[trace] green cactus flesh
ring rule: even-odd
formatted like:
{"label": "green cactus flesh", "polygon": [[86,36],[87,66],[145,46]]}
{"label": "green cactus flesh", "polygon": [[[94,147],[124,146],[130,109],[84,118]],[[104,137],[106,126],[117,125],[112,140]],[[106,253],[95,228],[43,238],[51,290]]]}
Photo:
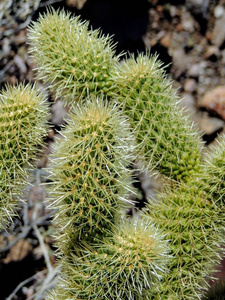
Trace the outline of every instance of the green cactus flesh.
{"label": "green cactus flesh", "polygon": [[205,157],[205,163],[204,168],[205,168],[204,172],[205,176],[203,178],[204,182],[204,186],[201,188],[204,188],[207,193],[209,193],[221,208],[223,210],[224,203],[225,181],[225,136],[223,135],[218,141],[217,147],[213,146],[212,146],[210,150]]}
{"label": "green cactus flesh", "polygon": [[26,179],[27,173],[24,167],[27,166],[31,167],[31,163],[34,158],[37,151],[37,146],[43,145],[42,138],[46,135],[48,112],[46,101],[42,95],[36,90],[36,88],[29,85],[25,86],[21,84],[13,88],[9,86],[0,94],[0,157],[1,158],[0,167],[1,172],[0,175],[0,226],[3,226],[3,223],[7,223],[7,219],[11,218],[13,214],[13,209],[16,203],[16,196],[21,190],[26,183]]}
{"label": "green cactus flesh", "polygon": [[157,170],[161,173],[175,180],[188,180],[189,176],[193,176],[198,170],[201,159],[200,155],[201,145],[201,140],[198,133],[194,129],[189,119],[183,114],[182,109],[178,104],[176,92],[171,87],[172,83],[166,76],[161,66],[156,57],[152,57],[139,55],[136,61],[133,57],[115,67],[115,73],[112,79],[117,86],[117,92],[115,92],[115,99],[123,104],[123,110],[128,117],[132,125],[139,147],[140,157],[144,157],[150,168]]}
{"label": "green cactus flesh", "polygon": [[172,188],[171,191],[159,196],[159,201],[150,202],[149,207],[149,212],[150,220],[163,230],[166,236],[171,242],[171,253],[174,258],[169,266],[170,272],[163,279],[162,283],[159,287],[160,292],[156,294],[155,299],[169,299],[173,300],[177,299],[188,300],[201,299],[204,290],[207,286],[206,280],[212,273],[216,264],[220,262],[220,250],[223,243],[223,226],[221,226],[224,215],[219,214],[219,209],[214,203],[207,200],[208,196],[205,192],[200,189],[197,183],[192,182],[187,185],[182,184],[178,187]]}
{"label": "green cactus flesh", "polygon": [[76,100],[80,98],[85,98],[88,94],[92,94],[96,95],[100,93],[110,94],[112,83],[110,77],[110,73],[113,65],[117,59],[114,55],[114,47],[110,38],[102,36],[99,31],[88,31],[88,23],[83,22],[77,17],[70,17],[70,14],[63,12],[57,12],[52,9],[45,15],[40,17],[38,21],[33,23],[29,30],[29,38],[31,46],[30,51],[37,66],[39,77],[50,84],[51,89],[56,92],[56,97],[60,97],[63,95],[65,100],[69,102]]}
{"label": "green cactus flesh", "polygon": [[131,171],[127,168],[131,160],[131,154],[134,142],[125,119],[120,114],[116,106],[107,104],[104,105],[102,100],[95,100],[95,101],[84,104],[82,108],[77,108],[71,116],[71,119],[62,134],[65,139],[58,141],[55,147],[52,174],[55,181],[53,185],[53,195],[58,199],[54,201],[53,206],[59,210],[56,216],[56,222],[65,234],[61,239],[59,235],[60,247],[63,253],[67,252],[66,247],[72,244],[88,243],[96,241],[106,235],[111,229],[119,210],[128,203],[126,196],[131,192],[130,181]]}
{"label": "green cactus flesh", "polygon": [[63,264],[66,268],[62,266],[62,280],[58,285],[56,292],[52,292],[50,299],[58,299],[62,300],[71,299],[122,299],[126,300],[141,299],[150,299],[152,289],[155,289],[166,269],[166,265],[168,261],[168,247],[161,233],[146,219],[131,221],[127,220],[114,232],[113,237],[106,240],[99,246],[96,252],[88,252],[85,257],[78,258],[74,256],[72,261],[68,264]]}

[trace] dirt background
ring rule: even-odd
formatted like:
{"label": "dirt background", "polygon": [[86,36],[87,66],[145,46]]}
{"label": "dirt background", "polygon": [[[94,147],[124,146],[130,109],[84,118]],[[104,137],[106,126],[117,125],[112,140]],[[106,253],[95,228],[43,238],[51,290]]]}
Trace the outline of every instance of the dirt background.
{"label": "dirt background", "polygon": [[[128,52],[136,54],[147,51],[158,54],[181,97],[181,104],[188,108],[188,112],[192,117],[193,121],[202,132],[202,137],[207,148],[209,144],[216,144],[216,137],[224,133],[225,117],[225,0],[177,0],[172,1],[160,0],[141,0],[134,2],[126,0],[67,0],[63,1],[17,0],[0,0],[0,90],[8,84],[15,84],[19,82],[35,82],[34,66],[28,55],[27,34],[27,27],[32,20],[37,20],[39,14],[45,12],[48,4],[56,8],[65,9],[90,21],[92,28],[101,28],[104,33],[112,35],[117,45],[117,52]],[[53,96],[49,94],[49,101],[51,105],[51,117],[52,129],[46,139],[46,148],[36,164],[36,169],[30,173],[30,184],[24,192],[25,203],[20,204],[17,217],[7,232],[0,232],[0,300],[23,299],[44,299],[45,291],[54,286],[57,279],[58,268],[55,262],[53,233],[55,228],[51,226],[51,220],[54,212],[48,209],[45,202],[47,181],[45,167],[49,165],[45,155],[50,153],[57,133],[63,123],[67,112],[60,102],[55,103]],[[138,174],[140,195],[140,207],[145,202],[146,198],[154,194],[154,190],[160,184],[151,180],[144,174]],[[216,276],[221,279],[220,296],[211,287],[207,299],[225,299],[223,284],[225,273],[223,264],[217,268],[221,271]],[[45,83],[38,83],[48,92]]]}

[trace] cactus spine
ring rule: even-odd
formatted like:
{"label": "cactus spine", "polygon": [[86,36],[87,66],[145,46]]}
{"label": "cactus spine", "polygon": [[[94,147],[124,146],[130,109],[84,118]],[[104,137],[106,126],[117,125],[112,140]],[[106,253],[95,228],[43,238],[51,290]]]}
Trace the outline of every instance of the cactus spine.
{"label": "cactus spine", "polygon": [[26,183],[27,172],[25,167],[30,167],[37,151],[37,146],[41,146],[43,143],[42,139],[46,134],[47,129],[48,109],[45,97],[39,93],[35,86],[33,88],[29,85],[20,84],[14,87],[8,86],[6,88],[0,95],[0,144],[1,169],[0,186],[1,190],[0,215],[0,227],[4,226],[14,213],[14,208],[17,202],[17,197]]}
{"label": "cactus spine", "polygon": [[[57,95],[63,95],[66,102],[73,104],[87,94],[107,94],[112,102],[121,102],[121,113],[128,117],[137,144],[135,148],[139,160],[145,161],[146,168],[154,169],[170,179],[170,185],[160,194],[158,202],[149,201],[148,208],[143,215],[143,221],[148,217],[147,236],[153,238],[149,231],[155,230],[149,223],[153,222],[165,235],[170,241],[170,253],[173,257],[169,266],[169,273],[164,272],[161,283],[155,285],[154,281],[162,276],[161,272],[151,278],[152,270],[164,269],[165,253],[158,254],[158,247],[146,250],[146,264],[140,264],[133,274],[130,269],[135,265],[135,260],[143,254],[141,240],[139,247],[129,240],[134,228],[129,225],[130,235],[124,234],[122,222],[114,221],[114,215],[107,223],[101,215],[97,222],[105,222],[104,226],[110,225],[108,231],[102,231],[97,236],[92,227],[92,206],[80,211],[88,227],[82,228],[84,234],[75,234],[78,225],[75,220],[80,217],[77,211],[69,208],[72,202],[67,197],[68,193],[72,199],[78,195],[76,190],[71,194],[73,184],[83,178],[78,191],[84,190],[82,185],[86,178],[79,165],[79,179],[68,170],[68,165],[59,164],[59,174],[69,185],[59,184],[60,197],[56,202],[60,210],[56,218],[62,233],[58,244],[63,258],[62,281],[52,295],[52,299],[105,299],[106,294],[109,299],[142,299],[173,300],[177,299],[188,300],[201,299],[206,283],[206,278],[210,276],[214,264],[220,262],[220,248],[224,226],[223,209],[217,200],[223,198],[223,153],[220,149],[214,157],[208,159],[208,163],[203,164],[201,158],[202,146],[199,134],[184,115],[178,105],[178,98],[157,59],[146,55],[140,55],[136,60],[132,57],[121,64],[113,55],[113,50],[104,38],[99,38],[98,33],[87,32],[87,25],[79,23],[78,29],[73,31],[73,39],[67,44],[61,37],[70,36],[75,19],[70,20],[67,14],[50,11],[30,28],[31,51],[41,74],[41,78],[51,82],[51,87],[57,89]],[[82,76],[86,74],[95,74],[96,61],[93,55],[95,47],[103,54],[99,56],[98,64],[103,65],[108,62],[108,68],[101,70],[101,76],[107,80],[103,87],[98,81],[99,76]],[[76,241],[85,236],[85,254],[76,253],[76,249],[66,248],[72,242]],[[83,138],[79,145],[85,145],[85,135],[94,136],[92,132],[82,130],[79,131]],[[110,162],[103,170],[114,167],[116,156],[108,156]],[[89,159],[87,168],[97,168],[98,164]],[[58,151],[62,161],[69,162],[63,151]],[[110,170],[109,174],[115,174],[119,180],[124,175]],[[133,250],[138,251],[137,256],[132,256],[132,263],[128,263]],[[211,164],[220,178],[215,177],[210,170]],[[74,204],[75,208],[84,206],[82,200]],[[156,253],[154,264],[149,265],[148,261]],[[143,280],[136,281],[138,272],[142,272]],[[118,126],[113,134],[122,133],[121,140],[124,134]],[[71,75],[73,69],[82,75],[75,77]],[[51,19],[53,15],[58,26],[57,30]],[[120,247],[118,236],[122,237],[124,244]],[[75,64],[70,62],[77,52]],[[76,161],[81,162],[77,154],[73,154]],[[70,59],[63,62],[64,52],[66,52],[65,60],[69,55]],[[118,248],[127,253],[120,256]],[[101,244],[98,240],[108,233]],[[107,154],[110,147],[105,147],[103,152]],[[102,172],[103,181],[109,177]],[[91,245],[85,235],[91,237]],[[63,50],[60,55],[56,47]],[[90,83],[94,83],[95,87],[90,88]],[[87,46],[88,51],[80,51]],[[215,185],[219,187],[219,192],[215,190]],[[145,239],[139,231],[140,239]],[[114,206],[118,211],[119,203]],[[113,211],[113,202],[109,201]],[[39,49],[35,39],[40,43]],[[65,148],[63,141],[60,147]],[[110,280],[117,277],[118,281]],[[81,193],[78,199],[83,199]],[[104,267],[99,267],[100,261]],[[120,267],[119,261],[124,262]],[[71,150],[76,148],[71,145]],[[83,153],[86,160],[87,154]],[[103,196],[107,200],[109,196]]]}

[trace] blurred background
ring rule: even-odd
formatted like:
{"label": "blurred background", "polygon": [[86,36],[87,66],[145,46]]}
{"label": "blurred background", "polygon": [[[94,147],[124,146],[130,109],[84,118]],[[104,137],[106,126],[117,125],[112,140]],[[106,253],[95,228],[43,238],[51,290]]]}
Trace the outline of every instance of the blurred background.
{"label": "blurred background", "polygon": [[[7,84],[15,84],[19,82],[35,82],[35,67],[28,55],[27,28],[31,22],[37,20],[40,14],[44,13],[49,5],[57,9],[63,9],[70,12],[74,15],[80,15],[83,20],[89,20],[91,29],[101,28],[104,34],[112,36],[117,46],[117,53],[126,52],[136,55],[141,52],[157,53],[159,58],[164,64],[168,76],[172,78],[174,87],[181,97],[181,105],[187,107],[188,111],[197,127],[202,131],[202,138],[205,142],[205,147],[216,142],[216,137],[224,132],[225,118],[225,0],[141,0],[137,1],[121,0],[0,0],[0,89],[4,89]],[[24,192],[25,203],[20,204],[17,217],[7,232],[0,232],[0,300],[44,299],[45,292],[55,284],[58,270],[54,254],[54,241],[52,237],[55,228],[51,226],[53,212],[47,208],[45,203],[47,182],[45,167],[49,166],[45,155],[51,153],[53,143],[64,122],[67,112],[60,101],[54,102],[54,95],[50,94],[44,82],[38,82],[42,89],[46,91],[51,107],[51,122],[52,127],[46,139],[46,145],[36,163],[36,169],[30,173],[30,184]],[[161,183],[155,180],[149,180],[148,174],[136,174],[138,181],[137,186],[140,192],[138,206],[142,207],[148,197],[152,196]],[[209,289],[208,296],[204,299],[225,299],[225,290],[223,282],[225,278],[225,262],[219,266],[217,276],[220,280],[217,285],[213,284]]]}

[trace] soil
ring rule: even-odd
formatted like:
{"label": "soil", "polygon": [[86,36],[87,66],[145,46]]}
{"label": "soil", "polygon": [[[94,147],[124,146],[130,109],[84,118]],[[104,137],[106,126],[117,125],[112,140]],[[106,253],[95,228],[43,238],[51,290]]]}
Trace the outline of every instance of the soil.
{"label": "soil", "polygon": [[[215,144],[217,136],[224,133],[225,111],[225,0],[176,0],[172,1],[160,0],[141,0],[133,2],[129,0],[68,0],[64,1],[50,0],[3,0],[0,4],[0,89],[9,84],[15,84],[22,81],[27,82],[35,82],[34,66],[28,55],[27,34],[27,28],[31,20],[37,20],[39,14],[45,12],[49,3],[55,8],[67,10],[76,15],[81,15],[82,20],[89,20],[91,28],[101,28],[103,33],[111,35],[117,44],[117,52],[128,52],[137,55],[141,52],[150,51],[151,54],[157,53],[159,58],[164,64],[166,72],[173,80],[173,84],[182,98],[181,102],[187,109],[197,127],[202,131],[202,136],[206,149],[209,144]],[[45,186],[39,183],[46,183],[45,168],[48,162],[43,154],[37,162],[37,168],[30,176],[31,184],[24,193],[24,197],[28,205],[21,204],[18,210],[18,216],[7,232],[0,232],[0,279],[1,285],[0,300],[7,299],[44,299],[45,292],[55,284],[57,272],[55,261],[52,233],[55,229],[50,225],[53,213],[47,209],[45,204],[46,192]],[[52,115],[51,120],[53,128],[46,140],[45,154],[51,152],[53,142],[64,121],[66,111],[60,102],[54,104],[54,96],[48,95],[52,108]],[[149,181],[149,177],[144,174],[137,174],[138,181],[137,186],[140,191],[139,207],[143,206],[146,198],[154,194],[154,189],[158,188],[159,182]],[[217,275],[221,280],[225,280],[225,262],[219,266],[220,271]],[[225,293],[222,286],[221,298],[216,298],[214,290],[211,289],[209,299],[225,299]],[[52,269],[46,266],[46,260],[50,261]],[[45,84],[40,83],[44,89]],[[46,258],[46,248],[48,255]]]}

